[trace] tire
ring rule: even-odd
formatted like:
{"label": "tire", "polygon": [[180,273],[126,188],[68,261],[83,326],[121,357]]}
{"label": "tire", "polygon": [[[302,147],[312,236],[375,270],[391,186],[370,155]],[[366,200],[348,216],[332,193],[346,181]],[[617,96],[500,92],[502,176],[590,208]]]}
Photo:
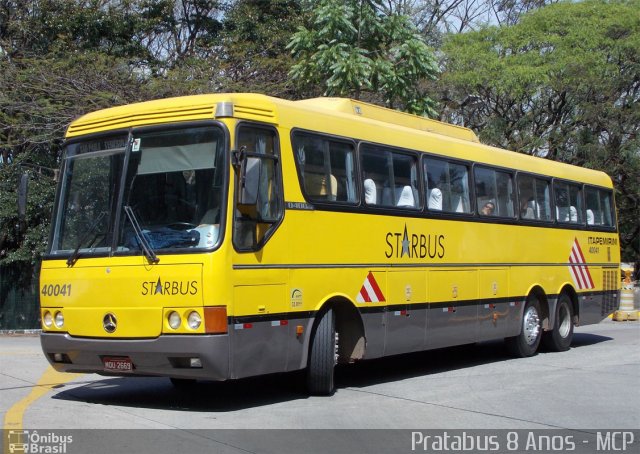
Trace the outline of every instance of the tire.
{"label": "tire", "polygon": [[556,306],[554,326],[552,330],[545,333],[543,337],[544,344],[549,350],[559,352],[568,350],[571,344],[573,335],[573,306],[571,300],[567,294],[563,293],[560,296]]}
{"label": "tire", "polygon": [[539,346],[542,336],[542,329],[540,316],[541,312],[540,304],[536,295],[530,295],[525,305],[521,325],[521,331],[519,335],[507,338],[506,343],[508,349],[513,356],[522,358],[533,356],[536,352]]}
{"label": "tire", "polygon": [[336,348],[335,315],[331,309],[324,313],[320,321],[317,326],[311,342],[307,372],[307,388],[310,394],[315,395],[331,395],[334,391],[334,370],[336,362]]}
{"label": "tire", "polygon": [[172,378],[170,378],[170,380],[173,386],[177,389],[182,391],[191,388],[196,382],[195,378],[194,379]]}

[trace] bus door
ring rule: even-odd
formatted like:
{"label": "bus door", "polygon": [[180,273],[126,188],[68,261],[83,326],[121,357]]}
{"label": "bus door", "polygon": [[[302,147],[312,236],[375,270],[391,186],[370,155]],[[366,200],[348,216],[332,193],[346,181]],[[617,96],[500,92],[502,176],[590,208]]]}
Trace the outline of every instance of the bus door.
{"label": "bus door", "polygon": [[283,235],[274,235],[283,217],[283,200],[277,135],[274,128],[264,125],[247,124],[239,125],[234,159],[236,173],[235,204],[233,208],[233,225],[232,238],[234,249],[234,308],[231,363],[233,378],[285,371],[287,363],[289,331],[286,283],[289,271],[272,264],[284,261],[287,256],[288,245]]}

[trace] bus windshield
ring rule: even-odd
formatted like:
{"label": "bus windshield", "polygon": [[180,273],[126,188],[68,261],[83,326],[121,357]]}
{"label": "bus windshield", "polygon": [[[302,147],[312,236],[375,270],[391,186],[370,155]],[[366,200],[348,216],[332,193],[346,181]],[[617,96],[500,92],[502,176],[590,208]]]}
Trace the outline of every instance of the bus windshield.
{"label": "bus windshield", "polygon": [[[51,254],[92,254],[116,252],[137,254],[141,252],[140,233],[153,250],[210,248],[216,245],[220,236],[220,209],[225,186],[224,157],[224,134],[220,128],[212,126],[132,131],[131,144],[127,147],[127,136],[117,136],[70,144],[66,150],[64,172],[51,249]],[[137,233],[126,208],[140,227]],[[116,218],[120,222],[116,229]]]}

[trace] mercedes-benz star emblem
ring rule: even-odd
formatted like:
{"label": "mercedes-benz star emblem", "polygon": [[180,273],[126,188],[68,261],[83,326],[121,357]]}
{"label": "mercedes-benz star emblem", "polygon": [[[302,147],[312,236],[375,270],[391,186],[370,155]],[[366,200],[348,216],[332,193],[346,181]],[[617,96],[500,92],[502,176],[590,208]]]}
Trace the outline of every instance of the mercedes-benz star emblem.
{"label": "mercedes-benz star emblem", "polygon": [[117,320],[115,316],[111,313],[108,313],[104,316],[103,321],[103,326],[104,330],[108,333],[112,333],[116,331],[117,325]]}

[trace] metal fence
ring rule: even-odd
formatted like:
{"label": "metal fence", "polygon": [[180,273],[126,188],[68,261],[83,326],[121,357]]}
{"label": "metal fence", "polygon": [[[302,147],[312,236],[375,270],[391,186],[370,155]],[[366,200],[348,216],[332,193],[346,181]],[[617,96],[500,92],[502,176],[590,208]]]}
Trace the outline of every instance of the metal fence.
{"label": "metal fence", "polygon": [[38,272],[39,268],[19,263],[0,265],[0,330],[12,330],[35,329],[40,327],[38,280]]}

